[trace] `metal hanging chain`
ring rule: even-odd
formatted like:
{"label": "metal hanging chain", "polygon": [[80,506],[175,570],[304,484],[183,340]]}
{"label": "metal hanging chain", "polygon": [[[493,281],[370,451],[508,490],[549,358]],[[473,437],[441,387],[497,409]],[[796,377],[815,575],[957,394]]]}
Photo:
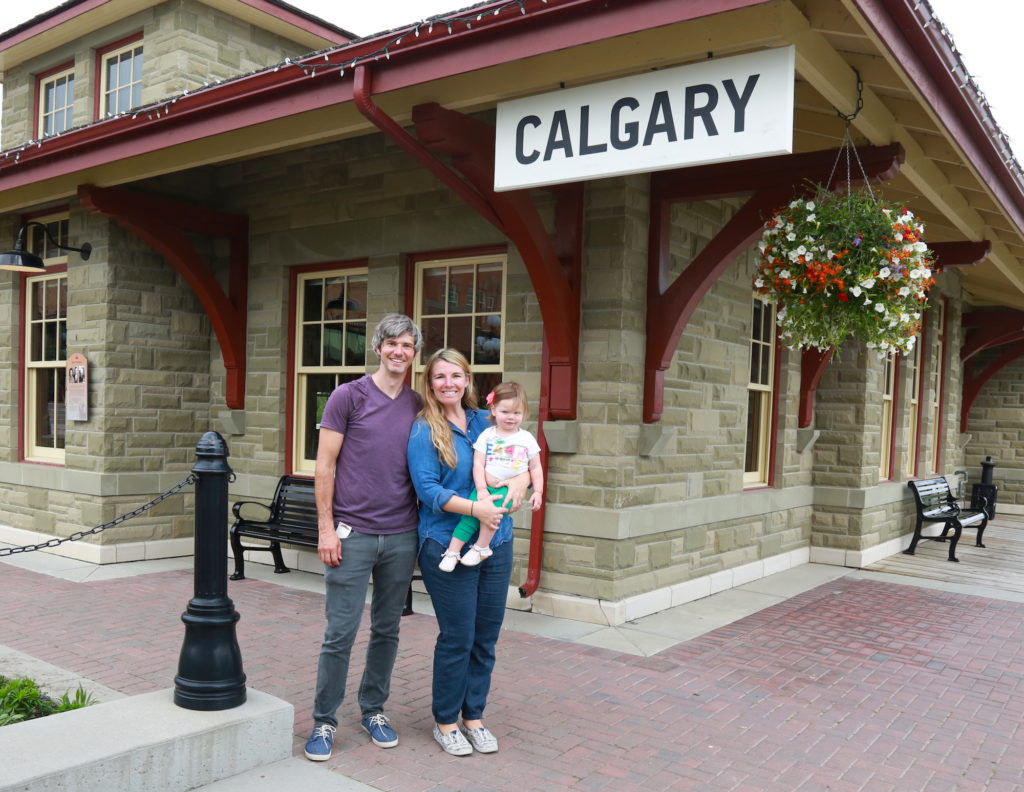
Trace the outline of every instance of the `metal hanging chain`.
{"label": "metal hanging chain", "polygon": [[851,134],[851,125],[864,107],[863,90],[863,81],[857,68],[851,67],[856,75],[856,90],[857,94],[856,105],[853,113],[845,114],[837,110],[837,115],[845,121],[844,136],[826,186],[826,190],[832,187],[834,177],[840,161],[845,160],[846,180],[846,189],[848,201],[852,201],[852,183],[851,152],[869,196],[873,202],[877,201]]}
{"label": "metal hanging chain", "polygon": [[107,523],[85,530],[74,533],[65,538],[55,538],[43,543],[18,547],[0,548],[0,557],[39,550],[46,548],[56,547],[66,542],[76,541],[90,535],[94,535],[127,521],[149,510],[187,486],[195,483],[196,479],[195,474],[190,473],[186,479],[172,487],[149,502],[128,513],[116,517]]}

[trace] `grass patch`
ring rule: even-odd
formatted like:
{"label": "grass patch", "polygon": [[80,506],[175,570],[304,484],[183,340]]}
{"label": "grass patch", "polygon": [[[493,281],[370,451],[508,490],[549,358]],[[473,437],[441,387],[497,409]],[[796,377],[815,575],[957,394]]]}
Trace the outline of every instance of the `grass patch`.
{"label": "grass patch", "polygon": [[73,694],[69,691],[64,693],[59,699],[53,699],[42,692],[36,682],[27,678],[9,679],[0,675],[0,726],[2,726],[84,707],[93,703],[93,697],[80,686]]}

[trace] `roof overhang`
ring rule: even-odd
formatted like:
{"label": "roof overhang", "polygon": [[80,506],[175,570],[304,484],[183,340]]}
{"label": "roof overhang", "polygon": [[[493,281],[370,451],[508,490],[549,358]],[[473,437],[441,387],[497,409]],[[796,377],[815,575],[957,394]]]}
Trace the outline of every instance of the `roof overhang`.
{"label": "roof overhang", "polygon": [[845,127],[836,110],[852,113],[856,99],[854,67],[864,76],[864,106],[851,127],[859,142],[877,145],[900,143],[908,154],[900,174],[885,186],[886,199],[906,202],[927,222],[929,242],[991,240],[992,252],[985,262],[964,272],[971,302],[1024,308],[1024,187],[1003,139],[977,102],[950,73],[948,43],[911,0],[548,0],[521,13],[502,1],[476,6],[471,24],[420,23],[188,94],[10,152],[0,162],[0,213],[69,198],[81,183],[112,186],[181,170],[260,156],[375,132],[352,103],[352,64],[372,68],[376,103],[400,122],[408,122],[413,106],[433,101],[464,112],[487,111],[503,100],[707,58],[793,44],[797,53],[797,107],[794,122],[795,153],[836,147]]}
{"label": "roof overhang", "polygon": [[[56,49],[79,38],[86,33],[109,25],[160,4],[163,0],[70,0],[0,35],[0,74],[28,60]],[[274,0],[198,0],[209,6],[300,44],[312,51],[344,43],[355,38],[352,34],[291,6]]]}

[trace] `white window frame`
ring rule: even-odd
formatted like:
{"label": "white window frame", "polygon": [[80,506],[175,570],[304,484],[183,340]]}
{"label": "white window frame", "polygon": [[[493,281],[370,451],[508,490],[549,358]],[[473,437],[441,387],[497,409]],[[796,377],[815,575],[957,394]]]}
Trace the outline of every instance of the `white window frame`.
{"label": "white window frame", "polygon": [[[498,341],[498,364],[482,363],[479,359],[481,352],[478,341],[474,340],[473,347],[468,358],[479,390],[484,382],[499,382],[504,369],[507,329],[507,292],[508,258],[505,253],[489,255],[421,260],[415,263],[414,319],[424,332],[424,347],[414,366],[415,379],[419,384],[424,367],[424,362],[434,349],[428,348],[426,322],[454,317],[469,318],[474,328],[478,329],[489,322],[490,317],[497,316],[500,330]],[[448,269],[444,291],[448,302],[438,310],[424,310],[424,277],[430,270]],[[494,297],[478,287],[479,269],[480,265],[499,265],[501,270],[501,296],[496,311]],[[452,270],[473,267],[473,280],[469,289],[460,291],[451,281]],[[450,345],[448,325],[446,321],[443,346]],[[450,311],[452,306],[470,309],[459,311]]]}
{"label": "white window frame", "polygon": [[[102,52],[99,61],[99,81],[98,115],[99,119],[108,118],[126,112],[142,104],[142,76],[144,68],[144,50],[142,38],[138,38],[125,45]],[[111,87],[108,77],[108,64],[113,60],[121,60],[127,55],[132,61],[131,74],[127,82]],[[128,89],[128,102],[122,102],[116,93]],[[116,98],[113,109],[108,107],[108,100],[112,95]],[[134,57],[137,52],[139,57],[137,62],[138,68],[136,72]]]}
{"label": "white window frame", "polygon": [[[73,126],[73,114],[75,83],[75,70],[74,65],[39,78],[38,83],[38,115],[37,122],[38,136],[42,138],[58,134],[69,129]],[[51,86],[54,96],[58,91],[62,82],[65,89],[65,102],[60,105],[48,106],[48,101],[51,95]],[[53,128],[47,129],[47,123],[50,119],[54,121]],[[55,122],[60,118],[64,119],[64,123],[59,125]]]}
{"label": "white window frame", "polygon": [[[40,395],[42,375],[49,370],[53,370],[57,389],[64,382],[66,367],[66,356],[60,356],[60,326],[63,322],[65,343],[67,330],[67,271],[63,270],[24,278],[24,369],[22,373],[24,400],[22,407],[24,432],[23,447],[25,460],[64,465],[66,457],[64,443],[66,432],[65,405],[55,397],[49,401],[48,419],[54,428],[52,445],[37,444],[39,433],[39,414],[36,408]],[[64,316],[33,318],[33,303],[37,284],[58,280],[58,295],[63,289],[65,310]],[[44,265],[49,268],[67,264],[67,254],[52,245],[37,227],[30,226],[27,247],[43,259]],[[55,325],[56,341],[55,357],[46,358],[45,344],[37,354],[33,340],[33,328],[44,325]],[[68,244],[68,215],[64,213],[34,219],[48,227],[55,239],[62,244]]]}
{"label": "white window frame", "polygon": [[[321,417],[326,398],[333,389],[344,382],[356,379],[366,373],[366,353],[370,347],[370,328],[367,321],[366,305],[352,306],[347,300],[339,315],[327,317],[327,285],[345,280],[345,295],[349,295],[348,284],[352,282],[363,282],[368,290],[368,269],[364,267],[342,267],[337,269],[317,270],[296,273],[293,339],[293,360],[292,383],[293,387],[292,434],[292,473],[300,475],[313,475],[315,468],[315,438],[313,459],[306,459],[305,439],[310,428],[315,433],[320,426],[309,427],[306,402],[312,376],[331,376],[334,382],[329,390],[323,391],[324,397],[319,400],[317,420]],[[357,360],[344,359],[340,365],[324,365],[323,360],[327,325],[343,325],[343,334],[339,343],[339,357],[345,354],[347,335],[351,326],[362,325],[364,332],[364,356]],[[323,301],[317,319],[305,319],[305,284],[317,280],[323,281],[325,285]],[[318,364],[304,363],[303,342],[305,331],[315,325],[320,325],[320,360]]]}
{"label": "white window frame", "polygon": [[[768,485],[772,446],[771,427],[775,389],[775,341],[776,337],[774,305],[754,295],[752,307],[749,344],[747,428],[745,438],[743,483],[745,488],[764,486]],[[756,404],[756,410],[750,408]]]}

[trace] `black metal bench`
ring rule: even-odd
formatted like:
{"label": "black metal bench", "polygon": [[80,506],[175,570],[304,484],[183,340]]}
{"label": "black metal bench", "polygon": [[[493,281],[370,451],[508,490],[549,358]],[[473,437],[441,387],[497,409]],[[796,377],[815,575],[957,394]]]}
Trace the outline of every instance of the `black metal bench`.
{"label": "black metal bench", "polygon": [[[909,481],[908,486],[914,494],[917,512],[914,535],[908,548],[902,552],[913,556],[920,539],[946,541],[949,531],[953,531],[949,546],[948,560],[955,562],[959,561],[954,552],[964,527],[976,526],[976,547],[985,547],[981,540],[989,518],[986,509],[988,500],[984,498],[980,509],[967,509],[960,507],[945,477],[923,480]],[[922,529],[925,523],[943,523],[942,533],[935,537],[922,536]]]}
{"label": "black metal bench", "polygon": [[[231,507],[235,518],[230,530],[230,539],[235,565],[231,580],[244,580],[244,551],[263,551],[272,553],[276,573],[289,573],[289,569],[284,563],[281,552],[281,544],[316,548],[318,544],[318,522],[313,479],[285,475],[280,478],[270,505],[254,501],[238,501]],[[266,514],[266,519],[258,520],[243,517],[242,510],[246,505],[262,508]],[[242,545],[242,536],[268,541],[268,545]],[[404,615],[412,613],[412,590],[410,582]]]}

